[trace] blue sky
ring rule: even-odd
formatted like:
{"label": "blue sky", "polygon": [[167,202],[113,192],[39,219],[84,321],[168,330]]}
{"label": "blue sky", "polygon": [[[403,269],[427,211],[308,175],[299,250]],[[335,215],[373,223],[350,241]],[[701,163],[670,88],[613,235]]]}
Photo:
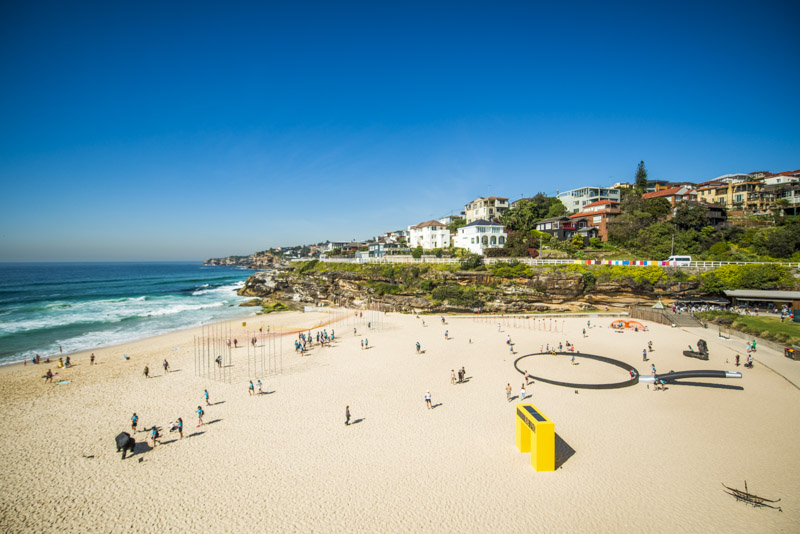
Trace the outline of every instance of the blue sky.
{"label": "blue sky", "polygon": [[800,49],[795,28],[800,12],[798,2],[712,3],[484,2],[295,2],[281,6],[262,3],[58,3],[4,2],[0,8],[0,261],[182,260],[253,252],[272,246],[367,237],[455,212],[479,195],[519,196],[630,180],[642,158],[654,179],[703,181],[725,173],[800,169]]}

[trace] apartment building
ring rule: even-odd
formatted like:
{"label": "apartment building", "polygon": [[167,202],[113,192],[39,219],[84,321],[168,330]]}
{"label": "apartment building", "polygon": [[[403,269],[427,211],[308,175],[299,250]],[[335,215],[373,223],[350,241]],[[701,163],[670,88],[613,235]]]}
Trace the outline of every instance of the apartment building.
{"label": "apartment building", "polygon": [[568,213],[578,213],[587,205],[595,202],[607,200],[616,202],[620,202],[621,198],[621,193],[619,189],[612,188],[590,187],[585,187],[558,193],[557,196],[565,206]]}
{"label": "apartment building", "polygon": [[481,219],[491,221],[497,220],[504,213],[509,209],[509,199],[504,197],[498,197],[492,196],[490,197],[480,197],[467,204],[464,212],[467,224]]}

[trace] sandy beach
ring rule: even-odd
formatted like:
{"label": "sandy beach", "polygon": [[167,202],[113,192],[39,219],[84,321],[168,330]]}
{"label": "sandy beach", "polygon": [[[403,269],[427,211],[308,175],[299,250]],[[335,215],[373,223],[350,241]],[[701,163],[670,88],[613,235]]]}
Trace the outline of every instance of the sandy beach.
{"label": "sandy beach", "polygon": [[[283,372],[263,378],[264,395],[248,395],[245,347],[233,350],[231,384],[195,376],[192,329],[95,351],[98,363],[91,367],[88,353],[75,354],[71,370],[45,364],[9,367],[0,371],[0,473],[0,530],[7,532],[224,532],[254,530],[298,532],[800,532],[800,412],[800,364],[759,346],[753,370],[734,367],[734,355],[746,356],[744,341],[718,339],[716,330],[672,328],[647,322],[649,332],[614,332],[610,317],[593,317],[585,338],[587,317],[554,318],[551,332],[522,328],[523,321],[476,320],[472,317],[423,317],[390,313],[367,327],[367,316],[357,321],[349,311],[334,317],[324,312],[293,313],[247,318],[234,324],[233,335],[243,342],[254,328],[270,324],[271,331],[307,329],[336,317],[336,342],[326,348],[315,344],[303,358],[293,351],[294,334],[283,338]],[[513,367],[515,358],[569,340],[578,351],[620,359],[648,375],[652,362],[658,371],[700,369],[742,371],[742,380],[693,379],[657,392],[643,384],[616,390],[576,390],[537,382],[528,388],[529,400],[555,422],[558,450],[556,472],[536,472],[514,445],[515,404],[506,400],[507,382],[517,397],[523,378]],[[628,377],[623,370],[583,359],[571,366],[569,357],[535,356],[519,364],[533,375],[576,382],[614,382]],[[722,483],[743,490],[745,479],[751,492],[780,501],[783,511],[747,506],[724,493]],[[132,413],[139,414],[138,451],[123,461],[115,450],[114,436],[129,429]],[[685,358],[681,351],[702,337],[709,342],[710,361]],[[167,432],[167,423],[181,416],[185,423],[184,440]],[[209,390],[211,405],[205,407],[205,425],[197,428],[196,407],[204,404],[203,389]],[[162,442],[152,450],[145,427],[162,426]],[[59,373],[54,381],[71,380],[67,385],[50,385],[41,378],[49,367]],[[451,386],[449,373],[464,366],[468,381]],[[642,362],[642,350],[652,340],[654,347],[648,362]],[[424,394],[430,389],[434,410],[426,409]],[[160,362],[167,357],[173,372],[164,373]],[[350,406],[353,424],[345,426],[346,405]],[[510,336],[517,354],[511,354],[505,340]],[[141,375],[148,364],[152,378]]]}

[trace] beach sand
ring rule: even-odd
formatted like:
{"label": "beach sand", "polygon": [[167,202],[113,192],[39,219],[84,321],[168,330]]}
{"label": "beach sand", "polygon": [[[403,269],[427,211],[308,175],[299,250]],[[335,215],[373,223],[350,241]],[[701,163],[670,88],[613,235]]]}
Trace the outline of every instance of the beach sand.
{"label": "beach sand", "polygon": [[[647,323],[650,331],[617,333],[608,327],[612,318],[595,316],[585,339],[581,334],[588,318],[552,319],[564,332],[530,330],[471,317],[426,318],[390,313],[367,329],[367,315],[356,324],[350,311],[334,327],[337,339],[333,347],[315,347],[303,358],[293,352],[294,335],[283,338],[283,373],[263,378],[265,395],[251,396],[247,392],[246,347],[234,350],[231,385],[194,376],[193,329],[95,351],[99,365],[89,366],[88,353],[76,355],[74,368],[60,370],[55,380],[72,380],[64,386],[45,384],[41,376],[56,365],[16,366],[0,371],[0,529],[4,532],[223,532],[253,530],[292,532],[800,532],[800,412],[800,364],[762,347],[757,351],[755,369],[734,368],[736,350],[745,358],[744,342],[717,338],[715,330],[673,328]],[[699,369],[737,370],[745,374],[741,380],[692,379],[658,393],[641,384],[619,390],[574,390],[537,382],[528,388],[529,400],[556,423],[559,468],[554,472],[536,472],[514,445],[516,403],[505,400],[507,382],[518,396],[523,377],[513,369],[514,358],[569,339],[578,351],[617,358],[648,374],[652,362],[659,371]],[[583,359],[573,366],[567,357],[537,356],[519,363],[533,375],[577,382],[622,381],[628,376],[623,370]],[[294,312],[247,319],[247,330],[237,323],[232,334],[244,343],[255,326],[305,329],[329,318],[328,314]],[[140,417],[136,442],[144,442],[153,423],[162,427],[163,442],[151,451],[149,443],[123,462],[114,447],[114,436],[129,429],[133,411]],[[745,479],[751,492],[780,501],[783,511],[749,507],[723,492],[722,483],[744,490]],[[710,361],[685,358],[680,352],[701,337],[709,342]],[[211,393],[203,427],[196,427],[195,408],[202,404],[205,387]],[[181,416],[186,426],[183,441],[165,430],[168,422]],[[450,385],[450,371],[465,366],[468,383]],[[642,362],[642,350],[650,339],[655,344],[650,363]],[[435,410],[425,408],[425,390],[430,390]],[[165,375],[159,363],[166,357],[174,371]],[[345,406],[350,405],[353,425],[345,426]],[[518,354],[511,355],[505,340],[510,334]],[[150,366],[152,379],[141,376],[145,364]],[[366,336],[370,349],[359,349]],[[415,353],[417,340],[425,353]]]}

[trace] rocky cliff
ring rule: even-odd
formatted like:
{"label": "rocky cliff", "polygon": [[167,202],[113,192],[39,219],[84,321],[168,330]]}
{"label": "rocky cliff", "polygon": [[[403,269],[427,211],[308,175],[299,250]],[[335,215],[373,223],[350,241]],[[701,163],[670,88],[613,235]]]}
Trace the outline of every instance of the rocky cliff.
{"label": "rocky cliff", "polygon": [[501,278],[487,272],[430,270],[409,281],[409,275],[386,276],[378,272],[343,270],[328,270],[300,273],[291,269],[273,269],[252,274],[239,291],[239,295],[259,297],[264,305],[281,302],[297,305],[322,303],[358,308],[378,303],[387,311],[418,312],[466,312],[480,309],[489,313],[517,313],[533,311],[562,311],[601,308],[622,308],[634,303],[655,303],[660,295],[670,293],[670,286],[656,287],[634,283],[628,280],[597,283],[580,273],[563,270],[543,270],[531,277]]}
{"label": "rocky cliff", "polygon": [[262,252],[244,256],[232,256],[221,258],[210,258],[204,260],[204,265],[229,266],[239,266],[251,269],[267,269],[277,265],[284,265],[284,261],[268,252]]}

